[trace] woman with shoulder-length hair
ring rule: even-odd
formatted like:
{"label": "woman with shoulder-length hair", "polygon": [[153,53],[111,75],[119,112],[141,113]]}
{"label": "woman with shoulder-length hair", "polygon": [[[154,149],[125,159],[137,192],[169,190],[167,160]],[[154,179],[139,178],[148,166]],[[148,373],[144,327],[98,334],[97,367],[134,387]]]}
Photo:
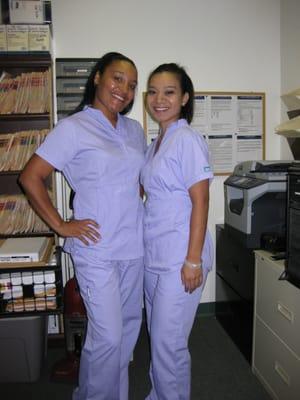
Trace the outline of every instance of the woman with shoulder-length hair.
{"label": "woman with shoulder-length hair", "polygon": [[142,168],[141,179],[146,195],[144,226],[145,258],[145,302],[151,346],[151,362],[150,373],[152,388],[147,400],[188,400],[190,396],[191,363],[188,348],[188,340],[207,275],[212,266],[213,258],[212,242],[207,229],[207,223],[209,203],[209,183],[213,176],[209,161],[207,145],[202,135],[190,127],[193,116],[194,91],[192,81],[183,68],[174,63],[160,65],[150,74],[147,85],[146,106],[150,115],[159,125],[159,133],[157,138],[148,148],[144,167]]}

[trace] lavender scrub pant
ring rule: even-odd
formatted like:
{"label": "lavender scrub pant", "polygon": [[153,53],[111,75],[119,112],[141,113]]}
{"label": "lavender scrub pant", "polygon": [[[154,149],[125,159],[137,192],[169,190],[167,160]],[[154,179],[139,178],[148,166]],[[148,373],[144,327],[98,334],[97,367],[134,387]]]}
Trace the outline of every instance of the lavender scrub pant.
{"label": "lavender scrub pant", "polygon": [[188,340],[193,324],[196,312],[207,277],[208,270],[203,268],[203,284],[191,294],[185,292],[181,279],[180,270],[165,273],[145,272],[144,284],[145,286],[145,302],[147,317],[147,325],[150,336],[151,350],[151,357],[150,376],[152,384],[152,389],[146,400],[190,400],[191,372],[191,359],[188,347]]}
{"label": "lavender scrub pant", "polygon": [[143,258],[124,261],[104,261],[94,260],[90,257],[85,257],[78,253],[72,255],[75,267],[76,276],[87,312],[88,321],[86,337],[81,353],[79,379],[79,384],[73,393],[73,400],[128,400],[128,367],[140,330],[142,315],[143,267]]}

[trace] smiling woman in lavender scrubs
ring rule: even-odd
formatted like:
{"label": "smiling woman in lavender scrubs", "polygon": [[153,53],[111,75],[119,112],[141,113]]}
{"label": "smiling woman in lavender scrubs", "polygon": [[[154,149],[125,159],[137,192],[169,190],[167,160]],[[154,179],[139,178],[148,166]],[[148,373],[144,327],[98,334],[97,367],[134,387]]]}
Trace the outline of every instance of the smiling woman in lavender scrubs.
{"label": "smiling woman in lavender scrubs", "polygon": [[[88,79],[83,100],[74,114],[59,122],[28,163],[20,177],[20,181],[34,209],[58,235],[66,238],[64,249],[71,254],[80,291],[86,307],[88,319],[87,335],[81,354],[79,384],[73,395],[73,400],[128,400],[128,365],[140,330],[142,304],[143,258],[142,216],[143,207],[139,189],[139,174],[144,161],[145,142],[142,128],[138,122],[123,116],[132,108],[137,82],[137,69],[130,59],[118,53],[107,53],[98,61]],[[65,222],[51,203],[44,182],[54,169],[61,170],[75,193],[74,204],[74,220]]]}
{"label": "smiling woman in lavender scrubs", "polygon": [[207,275],[212,266],[213,258],[212,242],[207,230],[207,222],[209,198],[209,183],[213,176],[210,168],[207,145],[202,135],[189,126],[193,117],[194,90],[191,80],[184,69],[175,63],[161,65],[152,72],[148,80],[146,102],[147,109],[153,119],[159,123],[159,135],[147,150],[145,164],[142,170],[141,179],[146,195],[144,226],[145,258],[145,303],[147,315],[147,324],[151,341],[151,364],[150,373],[152,388],[147,400],[188,400],[190,396],[191,363],[188,348],[188,340]]}

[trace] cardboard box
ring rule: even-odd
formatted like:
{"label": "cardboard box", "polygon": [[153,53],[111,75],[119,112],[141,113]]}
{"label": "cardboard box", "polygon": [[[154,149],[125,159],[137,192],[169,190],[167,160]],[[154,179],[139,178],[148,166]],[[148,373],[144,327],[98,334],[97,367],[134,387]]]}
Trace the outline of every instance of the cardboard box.
{"label": "cardboard box", "polygon": [[10,51],[28,51],[28,26],[26,25],[8,25],[6,26],[7,36],[7,50]]}
{"label": "cardboard box", "polygon": [[29,51],[50,51],[50,40],[49,25],[29,25],[28,28],[28,35]]}
{"label": "cardboard box", "polygon": [[[50,258],[53,254],[54,237],[27,238],[12,238],[4,239],[0,240],[0,269],[10,268],[10,269],[22,267],[35,267],[48,265]],[[38,253],[36,253],[36,248],[34,248],[35,255],[33,254],[29,247],[30,243],[30,239],[38,240],[35,246],[37,246]],[[21,239],[26,245],[27,249],[25,254],[25,249],[24,244],[20,243],[17,245],[10,243],[16,243],[19,241],[16,239]],[[8,254],[7,250],[7,246],[15,250],[14,254],[10,251]],[[9,246],[4,243],[8,242]]]}
{"label": "cardboard box", "polygon": [[43,4],[42,0],[25,0],[21,1],[17,0],[9,0],[9,18],[11,24],[42,24],[44,21],[44,17]]}
{"label": "cardboard box", "polygon": [[6,25],[0,25],[0,52],[7,51],[7,44],[6,29]]}
{"label": "cardboard box", "polygon": [[25,262],[36,262],[41,261],[49,242],[49,237],[22,237],[20,238],[9,238],[5,239],[0,242],[0,262],[8,263]]}

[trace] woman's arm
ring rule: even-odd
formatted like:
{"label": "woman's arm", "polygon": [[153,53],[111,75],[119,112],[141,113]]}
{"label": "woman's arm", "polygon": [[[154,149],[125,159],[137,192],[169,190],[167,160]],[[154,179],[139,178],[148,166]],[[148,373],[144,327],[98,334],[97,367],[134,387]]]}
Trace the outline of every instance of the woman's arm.
{"label": "woman's arm", "polygon": [[74,220],[66,222],[61,217],[52,203],[48,193],[45,181],[54,170],[53,166],[39,156],[34,154],[26,165],[19,178],[19,181],[27,196],[32,207],[36,212],[46,223],[49,227],[59,235],[63,237],[75,237],[82,241],[84,244],[89,245],[89,240],[96,243],[99,239],[100,235],[97,229],[99,226],[95,221],[87,219],[85,220]]}
{"label": "woman's arm", "polygon": [[[204,243],[207,225],[209,202],[209,180],[207,179],[194,184],[189,190],[189,193],[192,204],[192,209],[190,223],[190,229],[188,249],[186,257],[187,261],[194,264],[201,264],[201,255]],[[184,264],[181,271],[181,277],[186,291],[192,293],[195,289],[201,285],[203,278],[201,267],[192,268]]]}

